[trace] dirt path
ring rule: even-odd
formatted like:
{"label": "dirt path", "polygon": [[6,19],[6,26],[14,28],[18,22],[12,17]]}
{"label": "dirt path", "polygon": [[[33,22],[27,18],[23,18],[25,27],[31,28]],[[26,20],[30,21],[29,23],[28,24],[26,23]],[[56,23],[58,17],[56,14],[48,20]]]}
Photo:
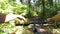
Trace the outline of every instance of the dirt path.
{"label": "dirt path", "polygon": [[[41,24],[38,28],[40,33],[43,34],[51,34],[53,33],[49,30],[50,29],[46,27],[42,25]],[[39,19],[41,18],[39,16],[35,16],[31,18],[32,23],[33,22],[38,21],[41,21]],[[33,32],[32,29],[31,32]]]}
{"label": "dirt path", "polygon": [[53,34],[48,28],[42,25],[42,27],[40,24],[40,28],[39,26],[41,34]]}
{"label": "dirt path", "polygon": [[[53,34],[47,27],[40,25],[40,27],[38,27],[40,34]],[[32,32],[33,32],[31,28],[30,30]]]}

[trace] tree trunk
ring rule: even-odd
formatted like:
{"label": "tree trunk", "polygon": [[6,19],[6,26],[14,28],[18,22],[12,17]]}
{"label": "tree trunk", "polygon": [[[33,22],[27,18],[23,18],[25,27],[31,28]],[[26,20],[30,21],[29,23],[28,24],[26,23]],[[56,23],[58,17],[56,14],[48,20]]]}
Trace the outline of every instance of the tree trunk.
{"label": "tree trunk", "polygon": [[45,0],[42,0],[42,20],[46,19],[45,18],[44,16],[45,12]]}

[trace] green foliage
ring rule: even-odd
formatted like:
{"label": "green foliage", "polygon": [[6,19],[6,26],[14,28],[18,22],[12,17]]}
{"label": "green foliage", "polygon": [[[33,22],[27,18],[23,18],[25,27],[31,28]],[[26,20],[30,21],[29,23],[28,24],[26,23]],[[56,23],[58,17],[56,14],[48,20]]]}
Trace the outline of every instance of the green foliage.
{"label": "green foliage", "polygon": [[49,17],[51,17],[57,14],[57,10],[53,7],[54,8],[46,8],[45,10],[45,14],[46,18]]}
{"label": "green foliage", "polygon": [[20,3],[21,2],[10,1],[10,2],[6,0],[7,1],[3,0],[4,1],[1,0],[0,5],[0,13],[4,13],[9,14],[9,13],[20,14],[24,12],[24,10],[28,9],[27,8],[27,6]]}
{"label": "green foliage", "polygon": [[30,9],[26,10],[28,11],[26,15],[27,18],[31,18],[33,16],[37,16],[38,14],[34,11]]}
{"label": "green foliage", "polygon": [[35,6],[38,6],[38,8],[41,4],[41,0],[37,0]]}

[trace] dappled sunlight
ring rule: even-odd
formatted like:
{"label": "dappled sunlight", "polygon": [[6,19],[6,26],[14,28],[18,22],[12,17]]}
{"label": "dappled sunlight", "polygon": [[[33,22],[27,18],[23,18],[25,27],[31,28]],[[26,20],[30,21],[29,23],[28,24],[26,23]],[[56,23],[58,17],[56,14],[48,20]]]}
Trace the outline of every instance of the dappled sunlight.
{"label": "dappled sunlight", "polygon": [[44,29],[40,29],[42,28],[38,29],[41,31],[39,32],[46,32],[46,30]]}
{"label": "dappled sunlight", "polygon": [[60,34],[60,31],[57,29],[53,29],[54,30],[51,32],[56,33]]}
{"label": "dappled sunlight", "polygon": [[17,34],[22,34],[24,30],[23,26],[14,26],[16,27],[8,28],[2,28],[1,30],[5,32],[5,33],[14,34],[12,33]]}
{"label": "dappled sunlight", "polygon": [[17,28],[15,34],[22,34],[24,30],[23,26],[17,26]]}

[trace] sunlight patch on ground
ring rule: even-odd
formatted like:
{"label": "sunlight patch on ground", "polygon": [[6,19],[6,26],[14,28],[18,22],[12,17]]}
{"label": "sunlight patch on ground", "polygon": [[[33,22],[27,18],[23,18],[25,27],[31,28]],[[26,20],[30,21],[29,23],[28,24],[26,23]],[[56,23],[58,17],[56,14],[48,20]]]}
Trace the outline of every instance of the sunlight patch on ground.
{"label": "sunlight patch on ground", "polygon": [[40,32],[45,32],[47,30],[40,28],[40,30],[39,28]]}

